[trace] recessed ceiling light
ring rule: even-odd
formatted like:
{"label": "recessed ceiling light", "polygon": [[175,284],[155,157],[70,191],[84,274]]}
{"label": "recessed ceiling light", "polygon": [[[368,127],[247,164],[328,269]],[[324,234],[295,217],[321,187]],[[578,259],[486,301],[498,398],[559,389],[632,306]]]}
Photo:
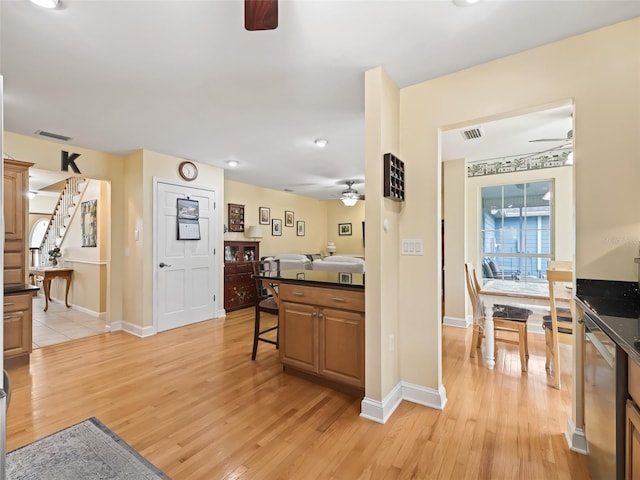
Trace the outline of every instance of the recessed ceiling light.
{"label": "recessed ceiling light", "polygon": [[33,3],[41,7],[46,8],[52,9],[57,8],[60,6],[60,0],[29,0]]}
{"label": "recessed ceiling light", "polygon": [[229,167],[234,168],[238,166],[238,162],[235,160],[230,160],[225,163],[229,166]]}
{"label": "recessed ceiling light", "polygon": [[323,148],[327,146],[328,142],[328,140],[326,139],[321,138],[314,140],[315,145],[319,147],[319,148]]}
{"label": "recessed ceiling light", "polygon": [[465,7],[474,5],[480,2],[482,0],[452,0],[454,4],[455,5],[461,7]]}

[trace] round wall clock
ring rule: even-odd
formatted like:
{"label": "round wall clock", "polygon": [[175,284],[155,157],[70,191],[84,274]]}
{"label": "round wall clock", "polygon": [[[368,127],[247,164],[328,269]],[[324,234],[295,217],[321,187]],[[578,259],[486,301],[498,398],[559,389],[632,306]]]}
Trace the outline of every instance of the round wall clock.
{"label": "round wall clock", "polygon": [[178,168],[180,176],[187,181],[192,181],[196,179],[198,175],[198,170],[195,164],[189,161],[185,161],[180,163]]}

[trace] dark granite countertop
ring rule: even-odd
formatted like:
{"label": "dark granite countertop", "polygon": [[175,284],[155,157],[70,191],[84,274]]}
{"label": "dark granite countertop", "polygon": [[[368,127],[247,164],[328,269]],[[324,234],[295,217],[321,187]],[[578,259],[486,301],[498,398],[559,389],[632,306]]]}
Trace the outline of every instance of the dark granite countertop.
{"label": "dark granite countertop", "polygon": [[365,274],[310,270],[283,270],[269,272],[259,275],[262,277],[277,280],[283,283],[291,283],[304,285],[359,289],[364,289]]}
{"label": "dark granite countertop", "polygon": [[14,285],[4,286],[4,294],[7,295],[12,294],[16,294],[30,292],[36,292],[41,288],[30,284],[22,284],[20,285]]}
{"label": "dark granite countertop", "polygon": [[640,364],[640,295],[637,282],[608,281],[602,280],[577,279],[576,299],[578,304],[614,342],[638,363]]}

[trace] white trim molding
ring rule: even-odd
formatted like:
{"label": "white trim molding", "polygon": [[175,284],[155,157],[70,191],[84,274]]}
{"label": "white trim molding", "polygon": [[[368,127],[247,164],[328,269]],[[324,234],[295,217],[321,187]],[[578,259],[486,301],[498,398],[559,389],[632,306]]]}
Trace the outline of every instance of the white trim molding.
{"label": "white trim molding", "polygon": [[466,318],[444,316],[443,321],[444,325],[450,326],[458,328],[466,328],[472,324],[471,315]]}
{"label": "white trim molding", "polygon": [[585,455],[589,455],[586,433],[582,428],[577,428],[572,418],[568,418],[568,427],[565,433],[566,440],[569,447],[572,451]]}
{"label": "white trim molding", "polygon": [[404,400],[440,410],[443,410],[447,402],[445,386],[441,385],[438,390],[431,389],[423,386],[401,381],[387,395],[382,402],[365,397],[361,404],[361,417],[383,424],[388,420],[399,405]]}
{"label": "white trim molding", "polygon": [[123,321],[118,322],[114,322],[110,325],[112,330],[122,330],[129,333],[142,338],[148,337],[156,334],[157,332],[153,326],[148,326],[144,327]]}

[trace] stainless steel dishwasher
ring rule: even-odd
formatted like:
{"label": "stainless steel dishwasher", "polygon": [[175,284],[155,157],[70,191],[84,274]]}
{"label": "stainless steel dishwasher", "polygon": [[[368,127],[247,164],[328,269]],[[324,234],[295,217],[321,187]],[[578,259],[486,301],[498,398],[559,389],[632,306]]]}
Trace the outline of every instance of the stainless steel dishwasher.
{"label": "stainless steel dishwasher", "polygon": [[588,463],[593,480],[624,480],[624,410],[619,407],[622,387],[626,389],[626,378],[622,378],[625,362],[621,361],[626,355],[607,335],[587,313],[583,311],[581,316],[585,326],[585,358],[584,369],[585,391],[585,427],[589,452]]}

